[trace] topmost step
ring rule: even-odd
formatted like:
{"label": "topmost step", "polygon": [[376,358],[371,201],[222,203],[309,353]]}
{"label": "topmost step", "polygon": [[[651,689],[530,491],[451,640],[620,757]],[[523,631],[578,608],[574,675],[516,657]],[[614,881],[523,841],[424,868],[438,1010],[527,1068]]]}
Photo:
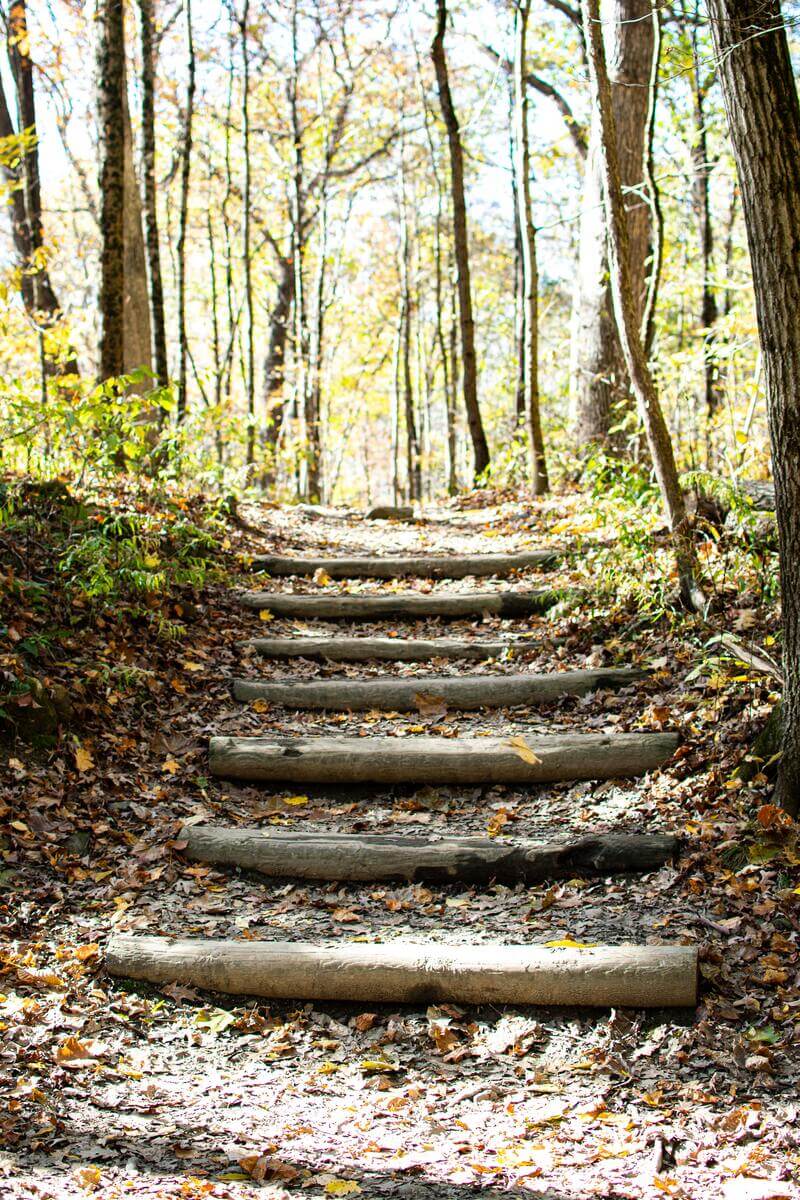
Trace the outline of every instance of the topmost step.
{"label": "topmost step", "polygon": [[365,578],[391,579],[406,576],[439,579],[458,579],[470,576],[483,577],[508,574],[513,571],[554,565],[557,555],[548,549],[521,553],[466,556],[442,556],[342,557],[298,558],[270,555],[253,558],[253,567],[274,576],[312,576],[318,571],[322,571],[332,579]]}

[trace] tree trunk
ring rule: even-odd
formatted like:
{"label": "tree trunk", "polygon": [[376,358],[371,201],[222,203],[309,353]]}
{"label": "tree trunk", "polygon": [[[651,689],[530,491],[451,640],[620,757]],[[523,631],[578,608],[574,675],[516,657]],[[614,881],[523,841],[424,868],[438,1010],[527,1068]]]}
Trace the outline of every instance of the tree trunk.
{"label": "tree trunk", "polygon": [[704,342],[704,402],[708,418],[712,418],[719,402],[718,368],[714,351],[713,335],[718,316],[718,307],[712,280],[713,264],[713,231],[710,206],[709,181],[713,165],[708,159],[705,102],[707,90],[701,78],[703,66],[697,37],[700,15],[696,9],[692,26],[692,105],[694,125],[694,136],[691,149],[693,169],[692,196],[697,224],[697,244],[702,274],[702,293],[700,317]]}
{"label": "tree trunk", "polygon": [[274,458],[283,418],[285,403],[285,376],[286,356],[295,280],[293,254],[280,259],[276,298],[270,317],[268,347],[264,365],[263,399],[265,413],[262,440],[266,461],[264,475],[265,485],[273,481],[275,474]]}
{"label": "tree trunk", "polygon": [[177,292],[179,357],[179,373],[177,415],[179,422],[184,418],[187,410],[188,354],[188,336],[186,314],[187,234],[192,151],[193,147],[193,127],[196,68],[192,19],[192,0],[184,0],[188,76],[187,81],[186,104],[181,153],[181,175],[178,243],[176,249],[178,272]]}
{"label": "tree trunk", "polygon": [[[573,313],[571,380],[571,405],[577,445],[610,444],[610,432],[630,407],[630,382],[615,322],[609,286],[603,195],[599,114],[593,108],[579,241],[580,249]],[[654,47],[651,0],[613,0],[605,29],[619,165],[630,251],[630,273],[634,316],[637,324],[641,322],[646,293],[645,267],[650,239],[650,213],[645,198],[645,144]]]}
{"label": "tree trunk", "polygon": [[101,257],[100,315],[101,320],[100,375],[102,380],[118,377],[124,373],[124,312],[125,292],[124,259],[125,137],[124,100],[125,60],[124,21],[122,0],[99,0],[97,16],[99,31],[98,54],[99,119],[100,127],[100,195]]}
{"label": "tree trunk", "polygon": [[607,223],[608,269],[615,316],[627,370],[645,430],[651,455],[674,545],[681,595],[685,605],[694,611],[702,607],[703,599],[695,583],[696,560],[683,493],[680,486],[673,448],[654,381],[647,362],[641,337],[641,315],[636,302],[636,286],[639,281],[631,269],[628,220],[624,206],[611,83],[607,68],[599,12],[599,0],[582,0],[584,31],[589,57],[589,70],[592,87],[593,110],[597,115],[601,177]]}
{"label": "tree trunk", "polygon": [[406,437],[406,465],[408,500],[412,504],[421,498],[421,479],[420,450],[415,412],[411,365],[411,320],[412,300],[410,280],[410,243],[405,180],[405,165],[402,145],[399,177],[399,208],[400,228],[399,251],[400,300],[399,341],[398,345],[400,376],[399,382],[402,395]]}
{"label": "tree trunk", "polygon": [[556,948],[529,945],[449,945],[400,942],[342,945],[334,947],[286,942],[234,941],[119,935],[109,941],[105,966],[112,976],[133,978],[156,984],[177,983],[235,995],[251,995],[274,999],[423,1005],[443,1002],[487,1005],[554,1005],[644,1008],[687,1007],[697,1004],[697,947],[675,945]]}
{"label": "tree trunk", "polygon": [[183,827],[178,837],[187,843],[185,853],[190,860],[257,871],[268,876],[356,882],[398,880],[485,886],[493,882],[534,884],[549,880],[621,873],[654,871],[675,859],[679,849],[678,839],[672,835],[598,834],[547,843],[525,839],[503,840],[484,837],[437,837],[301,832],[243,829],[208,825]]}
{"label": "tree trunk", "polygon": [[248,43],[249,0],[244,0],[242,15],[239,25],[240,30],[242,62],[242,149],[244,174],[242,193],[242,247],[247,325],[245,384],[247,415],[246,451],[246,464],[252,468],[255,459],[255,319],[252,274],[251,221],[250,103],[250,82]]}
{"label": "tree trunk", "polygon": [[778,768],[777,801],[792,815],[800,809],[800,553],[800,328],[796,320],[800,307],[800,275],[797,269],[797,248],[800,243],[800,108],[779,0],[710,0],[709,10],[720,77],[738,175],[752,267],[755,298],[765,373],[780,553],[784,669],[782,757]]}
{"label": "tree trunk", "polygon": [[530,182],[531,173],[528,122],[528,99],[526,82],[527,34],[530,0],[517,0],[515,7],[515,34],[514,82],[516,129],[518,219],[521,249],[522,273],[522,342],[524,407],[530,442],[532,492],[537,496],[545,494],[549,487],[541,423],[538,375],[538,270],[536,248],[536,235],[533,221]]}
{"label": "tree trunk", "polygon": [[477,395],[477,371],[471,289],[469,250],[464,180],[463,148],[461,142],[459,125],[450,89],[444,43],[447,15],[446,0],[437,0],[437,25],[431,49],[432,60],[435,70],[442,113],[447,133],[450,158],[454,243],[457,273],[462,359],[463,397],[473,450],[474,476],[476,480],[484,473],[490,462],[489,450],[483,426]]}
{"label": "tree trunk", "polygon": [[155,61],[153,15],[153,0],[138,0],[140,19],[141,83],[142,92],[141,131],[142,185],[147,254],[148,291],[154,370],[158,386],[165,389],[169,383],[169,370],[167,354],[166,328],[157,208],[155,114]]}
{"label": "tree trunk", "polygon": [[[123,357],[124,373],[129,374],[140,368],[152,369],[152,343],[150,305],[148,290],[147,263],[143,230],[141,196],[134,165],[133,136],[127,89],[127,78],[123,82],[124,158],[124,278],[125,288],[124,311],[124,346]],[[134,393],[151,390],[151,382],[147,380],[133,388]]]}

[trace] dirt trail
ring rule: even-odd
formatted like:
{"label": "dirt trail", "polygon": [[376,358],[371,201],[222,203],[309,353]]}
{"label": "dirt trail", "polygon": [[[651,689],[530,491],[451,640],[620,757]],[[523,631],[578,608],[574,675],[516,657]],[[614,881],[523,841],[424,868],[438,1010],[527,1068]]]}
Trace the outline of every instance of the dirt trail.
{"label": "dirt trail", "polygon": [[[119,888],[114,920],[74,910],[64,921],[63,936],[102,940],[110,932],[322,942],[403,938],[435,942],[680,942],[701,947],[706,982],[698,1011],[634,1012],[268,1003],[202,994],[177,986],[158,991],[97,977],[94,1018],[80,1032],[87,1054],[64,1060],[57,1125],[0,1156],[13,1197],[86,1195],[203,1197],[375,1195],[425,1200],[506,1194],[509,1187],[551,1200],[662,1195],[751,1200],[800,1195],[790,1178],[800,1167],[794,1110],[797,1061],[771,1064],[768,1041],[746,1040],[754,1010],[740,984],[709,994],[743,907],[727,911],[703,885],[703,862],[683,802],[701,751],[688,743],[668,768],[638,779],[522,786],[310,786],[299,789],[213,780],[204,765],[208,735],[467,737],[662,730],[667,697],[681,694],[680,664],[630,660],[630,651],[573,604],[528,617],[360,624],[269,618],[240,609],[232,592],[211,598],[205,620],[220,634],[213,662],[201,657],[209,697],[201,712],[180,711],[159,736],[167,764],[185,756],[193,763],[190,786],[169,790],[170,821],[132,840],[132,855],[156,865],[146,882]],[[645,877],[567,880],[532,886],[332,883],[273,879],[185,862],[176,833],[185,821],[311,831],[473,834],[548,838],[608,831],[679,833],[688,844],[681,860]],[[231,699],[230,678],[352,679],[391,675],[424,681],[434,675],[588,670],[622,665],[649,668],[651,673],[613,691],[561,697],[537,707],[470,712],[298,712]],[[430,523],[383,525],[278,512],[271,512],[260,552],[287,554],[509,553],[545,548],[520,515],[520,528],[490,512],[439,514]],[[240,646],[254,636],[372,636],[522,640],[525,648],[489,663],[463,661],[342,663],[270,660]],[[510,580],[380,581],[269,580],[275,591],[372,594],[538,588],[543,574],[532,570]],[[568,554],[547,577],[547,586],[570,587],[574,579]],[[264,586],[255,574],[243,577],[242,587]],[[130,788],[119,779],[121,806]]]}

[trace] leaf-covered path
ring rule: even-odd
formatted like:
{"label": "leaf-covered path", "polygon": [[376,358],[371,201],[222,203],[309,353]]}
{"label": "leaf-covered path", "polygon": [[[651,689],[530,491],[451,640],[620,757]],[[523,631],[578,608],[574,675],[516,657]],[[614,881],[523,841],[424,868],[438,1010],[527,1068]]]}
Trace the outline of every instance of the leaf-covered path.
{"label": "leaf-covered path", "polygon": [[[679,636],[636,626],[593,596],[580,560],[567,552],[546,583],[566,590],[563,602],[523,620],[494,615],[446,622],[308,623],[245,611],[230,586],[200,595],[183,643],[128,666],[157,673],[161,685],[92,727],[73,760],[10,761],[10,774],[27,808],[7,815],[15,881],[3,914],[10,946],[4,972],[0,1177],[4,1194],[16,1198],[97,1195],[105,1197],[392,1196],[436,1200],[520,1191],[534,1197],[795,1197],[800,1158],[796,1110],[800,992],[797,985],[798,877],[793,836],[773,824],[763,804],[754,829],[728,780],[741,739],[740,726],[702,676],[687,682],[693,651]],[[115,982],[101,970],[106,939],[122,933],[334,943],[349,941],[682,943],[699,946],[703,983],[698,1010],[629,1011],[268,1003]],[[560,838],[609,831],[678,833],[684,843],[678,862],[643,877],[577,878],[526,885],[343,884],[268,878],[187,861],[179,833],[186,823],[313,831]],[[679,730],[683,745],[665,768],[638,779],[517,786],[310,786],[297,789],[212,779],[207,770],[208,736],[500,737],[582,732],[609,733]],[[240,554],[321,555],[522,552],[565,543],[564,529],[516,504],[492,510],[446,511],[407,525],[305,515],[287,509],[248,514],[263,534],[232,534]],[[452,713],[425,690],[429,676],[621,668],[645,668],[650,674],[612,690],[558,698],[536,707]],[[344,662],[271,659],[241,645],[255,638],[317,635],[514,640],[514,652],[493,662]],[[390,675],[419,682],[417,712],[299,712],[231,698],[232,678],[363,679]],[[536,568],[513,579],[389,580],[269,579],[270,590],[331,595],[492,591],[543,586]],[[265,587],[263,576],[243,573],[241,587]]]}

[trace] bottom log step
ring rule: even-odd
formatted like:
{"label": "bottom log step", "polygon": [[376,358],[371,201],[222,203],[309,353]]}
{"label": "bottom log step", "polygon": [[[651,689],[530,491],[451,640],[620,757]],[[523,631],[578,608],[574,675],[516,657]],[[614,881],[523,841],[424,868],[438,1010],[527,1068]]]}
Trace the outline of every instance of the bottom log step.
{"label": "bottom log step", "polygon": [[603,946],[557,948],[527,945],[443,945],[400,942],[327,946],[304,943],[211,940],[122,935],[111,939],[106,954],[106,967],[112,975],[160,985],[178,983],[217,992],[297,1001],[376,1002],[421,1004],[448,1002],[476,1004],[555,1005],[607,1007],[691,1007],[697,1003],[697,949],[683,945]]}
{"label": "bottom log step", "polygon": [[675,836],[609,833],[545,843],[526,839],[507,841],[478,837],[432,837],[254,830],[197,825],[184,827],[179,836],[188,857],[196,861],[238,867],[271,876],[340,881],[362,881],[457,882],[465,884],[485,884],[491,881],[532,884],[551,879],[657,870],[678,855],[679,841]]}

